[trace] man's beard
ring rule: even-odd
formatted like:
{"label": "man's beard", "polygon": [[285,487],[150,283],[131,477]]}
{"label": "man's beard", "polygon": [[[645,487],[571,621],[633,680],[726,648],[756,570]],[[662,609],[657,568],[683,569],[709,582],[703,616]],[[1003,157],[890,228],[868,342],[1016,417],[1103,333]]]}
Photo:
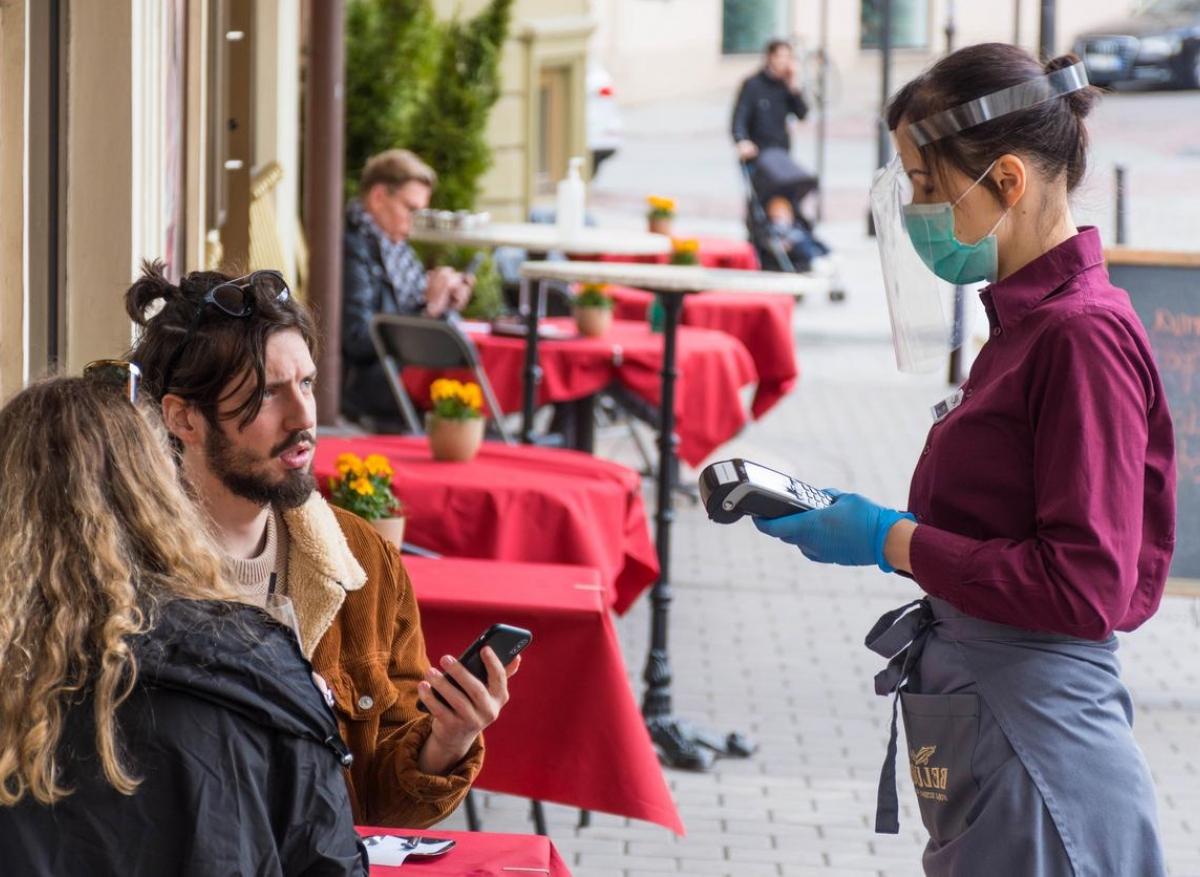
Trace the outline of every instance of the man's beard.
{"label": "man's beard", "polygon": [[[290,470],[277,482],[256,471],[255,464],[259,462],[257,455],[234,447],[233,443],[218,426],[209,430],[205,442],[205,456],[208,467],[228,490],[237,496],[262,505],[272,505],[286,510],[304,505],[317,486],[317,481],[310,471],[300,469]],[[288,448],[302,440],[306,440],[315,447],[315,439],[308,431],[299,431],[291,435],[282,443],[271,450],[268,461],[276,457]]]}

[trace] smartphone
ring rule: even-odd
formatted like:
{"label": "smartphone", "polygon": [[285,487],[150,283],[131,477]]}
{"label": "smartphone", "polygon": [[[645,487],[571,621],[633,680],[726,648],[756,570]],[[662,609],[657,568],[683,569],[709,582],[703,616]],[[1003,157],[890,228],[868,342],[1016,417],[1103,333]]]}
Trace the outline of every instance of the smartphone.
{"label": "smartphone", "polygon": [[[488,672],[481,655],[483,647],[491,647],[505,668],[528,646],[532,639],[532,634],[529,630],[505,624],[498,623],[491,626],[465,650],[459,659],[460,663],[473,675],[486,685],[488,681]],[[432,693],[443,705],[450,706],[436,689]],[[419,699],[417,705],[422,712],[428,712],[428,708]],[[461,686],[448,674],[447,679],[461,690]]]}

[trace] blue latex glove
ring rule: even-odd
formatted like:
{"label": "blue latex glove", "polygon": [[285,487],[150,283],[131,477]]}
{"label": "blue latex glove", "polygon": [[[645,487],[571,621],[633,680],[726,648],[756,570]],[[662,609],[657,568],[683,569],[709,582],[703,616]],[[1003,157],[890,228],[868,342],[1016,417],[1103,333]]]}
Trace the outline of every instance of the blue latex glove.
{"label": "blue latex glove", "polygon": [[887,534],[893,525],[902,519],[916,520],[912,514],[882,507],[857,494],[844,494],[837,490],[826,488],[826,492],[835,498],[833,504],[826,508],[807,511],[776,519],[754,518],[754,523],[760,531],[797,546],[808,559],[818,562],[854,566],[876,564],[883,572],[894,573],[894,568],[885,560],[883,550]]}

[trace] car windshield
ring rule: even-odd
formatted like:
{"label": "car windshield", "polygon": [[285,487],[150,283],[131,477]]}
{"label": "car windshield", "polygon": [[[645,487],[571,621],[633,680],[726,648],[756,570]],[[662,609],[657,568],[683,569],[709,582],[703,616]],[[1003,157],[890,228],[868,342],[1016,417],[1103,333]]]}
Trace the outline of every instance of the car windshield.
{"label": "car windshield", "polygon": [[1142,10],[1142,14],[1166,16],[1187,13],[1195,13],[1200,14],[1200,0],[1153,0]]}

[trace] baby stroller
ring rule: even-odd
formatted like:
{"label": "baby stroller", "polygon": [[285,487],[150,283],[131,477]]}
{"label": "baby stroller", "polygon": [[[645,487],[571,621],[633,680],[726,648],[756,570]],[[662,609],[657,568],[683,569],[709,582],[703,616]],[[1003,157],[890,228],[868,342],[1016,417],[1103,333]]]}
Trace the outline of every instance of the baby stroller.
{"label": "baby stroller", "polygon": [[[812,223],[803,210],[804,199],[819,188],[818,178],[797,164],[784,149],[767,147],[751,162],[743,162],[741,167],[746,190],[747,204],[746,224],[749,238],[756,250],[763,270],[796,273],[810,273],[819,265],[827,274],[832,268],[829,247],[816,237]],[[829,297],[836,301],[845,297],[835,271]]]}

